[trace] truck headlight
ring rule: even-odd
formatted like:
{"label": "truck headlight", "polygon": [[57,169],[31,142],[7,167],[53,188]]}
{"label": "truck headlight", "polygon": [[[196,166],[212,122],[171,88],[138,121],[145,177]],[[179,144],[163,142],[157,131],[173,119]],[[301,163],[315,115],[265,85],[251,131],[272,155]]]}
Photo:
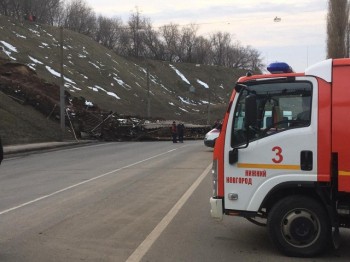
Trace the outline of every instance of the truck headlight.
{"label": "truck headlight", "polygon": [[217,162],[216,158],[215,160],[214,158],[212,165],[212,173],[213,189],[213,197],[216,197],[217,195],[217,188],[218,180],[217,182],[218,177]]}

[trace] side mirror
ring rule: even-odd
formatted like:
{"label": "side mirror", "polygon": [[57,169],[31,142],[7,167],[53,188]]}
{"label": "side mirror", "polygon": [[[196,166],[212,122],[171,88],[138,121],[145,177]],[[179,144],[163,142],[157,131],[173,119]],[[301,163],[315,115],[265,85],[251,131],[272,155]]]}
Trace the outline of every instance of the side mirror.
{"label": "side mirror", "polygon": [[238,150],[239,149],[235,148],[229,152],[229,164],[234,164],[238,162]]}
{"label": "side mirror", "polygon": [[245,124],[246,130],[248,130],[250,126],[256,126],[257,122],[257,106],[256,95],[253,94],[249,94],[245,99]]}

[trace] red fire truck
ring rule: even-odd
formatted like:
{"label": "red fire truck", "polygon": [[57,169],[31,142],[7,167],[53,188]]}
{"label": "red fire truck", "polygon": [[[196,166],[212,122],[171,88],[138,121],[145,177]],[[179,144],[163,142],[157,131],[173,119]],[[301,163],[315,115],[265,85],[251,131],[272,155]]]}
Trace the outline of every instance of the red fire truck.
{"label": "red fire truck", "polygon": [[317,255],[332,245],[337,247],[339,240],[339,227],[350,228],[350,59],[328,59],[306,69],[305,73],[294,73],[287,63],[273,63],[268,68],[271,74],[257,75],[248,75],[239,79],[232,94],[214,150],[212,171],[213,181],[213,195],[210,200],[212,217],[221,220],[223,215],[244,217],[259,225],[266,225],[271,239],[280,251],[289,256],[309,257]]}

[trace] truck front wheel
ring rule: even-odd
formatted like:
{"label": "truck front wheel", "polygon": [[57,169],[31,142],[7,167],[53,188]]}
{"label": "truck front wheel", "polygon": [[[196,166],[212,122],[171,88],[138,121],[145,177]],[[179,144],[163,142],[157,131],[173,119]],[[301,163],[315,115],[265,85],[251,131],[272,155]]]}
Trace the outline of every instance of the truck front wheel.
{"label": "truck front wheel", "polygon": [[283,253],[289,256],[306,257],[314,256],[324,251],[331,238],[331,227],[325,208],[317,201],[311,198],[303,196],[291,196],[283,199],[276,203],[269,212],[267,224],[270,237],[279,250]]}

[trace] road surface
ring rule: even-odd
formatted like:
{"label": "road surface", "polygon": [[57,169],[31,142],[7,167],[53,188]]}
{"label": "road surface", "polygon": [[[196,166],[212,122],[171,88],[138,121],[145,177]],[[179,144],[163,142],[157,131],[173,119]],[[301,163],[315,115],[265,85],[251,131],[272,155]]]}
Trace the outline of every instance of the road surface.
{"label": "road surface", "polygon": [[[225,217],[223,222],[213,221],[210,217],[209,198],[212,190],[210,172],[212,150],[204,146],[202,141],[187,141],[183,143],[174,144],[170,142],[135,142],[107,143],[29,155],[5,160],[0,168],[0,261],[23,261],[27,262],[56,261],[190,261],[300,261],[300,259],[285,257],[278,253],[269,241],[265,228],[258,227],[241,218]],[[348,261],[350,257],[350,235],[348,231],[343,231],[343,244],[338,251],[330,251],[316,261]],[[306,259],[303,261],[315,261],[315,259]]]}

